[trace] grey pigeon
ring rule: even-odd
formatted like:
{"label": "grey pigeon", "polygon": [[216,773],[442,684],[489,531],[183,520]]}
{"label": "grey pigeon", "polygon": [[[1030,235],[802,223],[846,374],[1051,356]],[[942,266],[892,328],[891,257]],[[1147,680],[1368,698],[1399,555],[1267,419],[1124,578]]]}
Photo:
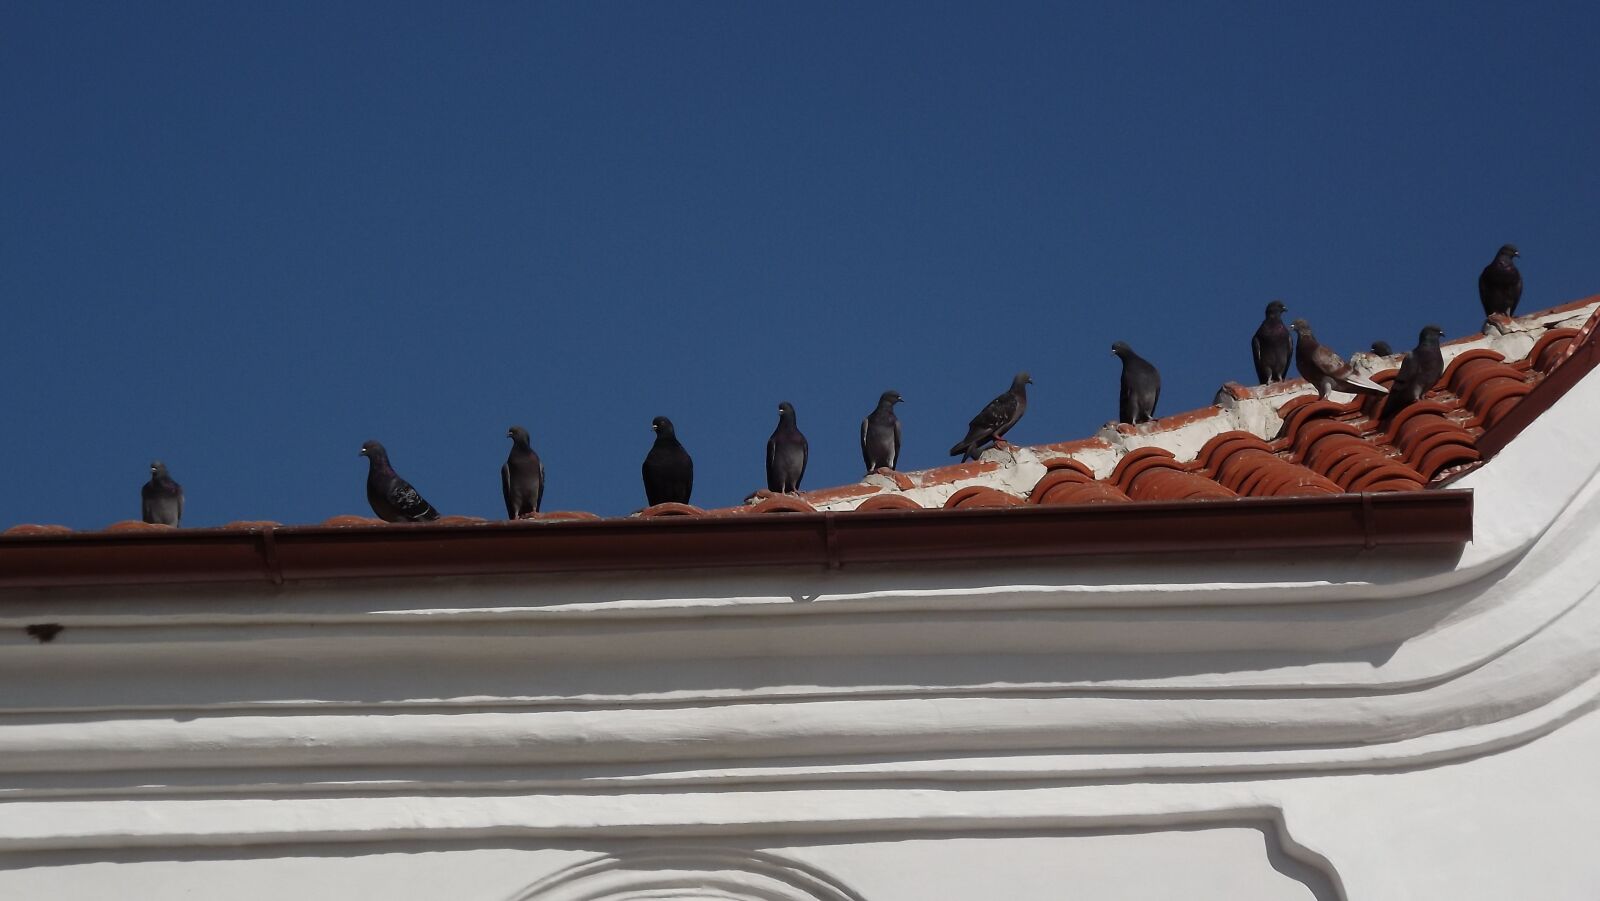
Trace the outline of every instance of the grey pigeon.
{"label": "grey pigeon", "polygon": [[688,504],[692,493],[693,475],[693,461],[676,436],[673,424],[667,417],[657,416],[652,421],[652,429],[655,433],[655,440],[642,465],[642,475],[648,504],[652,506],[668,502]]}
{"label": "grey pigeon", "polygon": [[862,422],[860,435],[863,458],[868,474],[882,468],[894,470],[898,461],[902,440],[900,423],[893,409],[894,405],[904,401],[899,392],[891,389],[882,393],[875,409]]}
{"label": "grey pigeon", "polygon": [[1522,277],[1513,260],[1521,255],[1515,245],[1507,244],[1500,248],[1494,260],[1482,270],[1478,282],[1481,303],[1486,316],[1500,315],[1513,316],[1522,295],[1523,287]]}
{"label": "grey pigeon", "polygon": [[511,426],[506,435],[513,440],[512,447],[501,470],[502,489],[508,517],[514,520],[539,512],[545,485],[545,472],[542,461],[531,446],[529,433],[522,426]]}
{"label": "grey pigeon", "polygon": [[1385,357],[1393,355],[1393,350],[1388,342],[1381,340],[1376,340],[1370,346],[1371,351],[1375,356]]}
{"label": "grey pigeon", "polygon": [[1153,420],[1160,391],[1160,377],[1156,367],[1137,355],[1126,342],[1118,341],[1111,346],[1112,353],[1123,361],[1119,395],[1119,418],[1122,423],[1136,424]]}
{"label": "grey pigeon", "polygon": [[1387,389],[1358,374],[1335,352],[1317,341],[1308,323],[1303,319],[1296,319],[1291,325],[1298,337],[1296,349],[1296,363],[1300,374],[1318,390],[1320,397],[1325,398],[1334,390],[1374,394],[1389,394]]}
{"label": "grey pigeon", "polygon": [[366,486],[367,497],[375,515],[387,522],[412,522],[438,519],[439,514],[412,486],[397,474],[390,464],[385,448],[378,441],[366,441],[358,452],[369,460],[369,471]]}
{"label": "grey pigeon", "polygon": [[1444,364],[1439,342],[1443,332],[1437,325],[1428,325],[1421,330],[1416,347],[1405,357],[1379,418],[1387,419],[1417,401],[1438,382],[1444,371]]}
{"label": "grey pigeon", "polygon": [[806,468],[808,452],[807,438],[797,429],[795,408],[787,401],[779,404],[779,421],[767,444],[766,465],[768,490],[778,493],[794,493],[798,491]]}
{"label": "grey pigeon", "polygon": [[998,443],[1004,436],[1023,416],[1027,406],[1026,385],[1033,382],[1028,372],[1024,371],[1016,375],[1009,389],[989,402],[970,422],[966,437],[951,448],[949,454],[976,460],[983,449],[991,442]]}
{"label": "grey pigeon", "polygon": [[1260,384],[1267,384],[1283,380],[1286,376],[1293,349],[1293,343],[1288,329],[1281,320],[1286,307],[1281,301],[1273,300],[1266,307],[1264,320],[1253,335],[1251,344],[1255,370]]}
{"label": "grey pigeon", "polygon": [[158,460],[150,464],[151,478],[141,489],[143,522],[179,527],[184,505],[183,488],[171,478],[164,463]]}

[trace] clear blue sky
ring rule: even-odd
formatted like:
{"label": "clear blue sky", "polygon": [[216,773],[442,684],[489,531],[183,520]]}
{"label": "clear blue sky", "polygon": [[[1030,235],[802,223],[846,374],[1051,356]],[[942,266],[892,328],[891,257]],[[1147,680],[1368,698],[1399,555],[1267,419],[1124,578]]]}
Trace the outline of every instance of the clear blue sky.
{"label": "clear blue sky", "polygon": [[89,529],[136,515],[149,459],[162,457],[189,492],[187,526],[258,517],[300,524],[366,509],[361,441],[385,441],[398,470],[443,512],[503,516],[498,480],[509,424],[527,425],[550,473],[545,507],[622,514],[643,505],[639,471],[654,415],[670,415],[697,463],[696,503],[730,505],[763,483],[763,449],[781,399],[793,401],[812,447],[808,489],[858,478],[857,424],[887,386],[905,393],[905,470],[940,465],[972,414],[1025,367],[1035,374],[1029,413],[1011,437],[1028,444],[1087,436],[1115,415],[1118,368],[1108,344],[1124,338],[1164,372],[1163,415],[1205,405],[1223,380],[1249,378],[1248,339],[1269,299],[1280,296],[1343,353],[1382,337],[1405,349],[1429,320],[1458,336],[1480,325],[1475,276],[1503,241],[1521,245],[1527,311],[1600,292],[1600,60],[1596,4],[1314,4],[60,3],[0,3],[0,297],[4,298],[5,490],[0,523],[56,522]]}

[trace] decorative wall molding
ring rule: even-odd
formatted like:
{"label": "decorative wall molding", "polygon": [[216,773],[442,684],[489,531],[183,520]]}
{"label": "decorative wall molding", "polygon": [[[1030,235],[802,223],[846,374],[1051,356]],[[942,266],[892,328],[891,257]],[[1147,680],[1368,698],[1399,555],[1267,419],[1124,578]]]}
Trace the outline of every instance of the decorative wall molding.
{"label": "decorative wall molding", "polygon": [[699,847],[653,847],[646,849],[604,855],[557,871],[513,896],[509,901],[640,901],[665,898],[724,899],[731,901],[866,901],[862,897],[820,870],[774,854],[733,848]]}

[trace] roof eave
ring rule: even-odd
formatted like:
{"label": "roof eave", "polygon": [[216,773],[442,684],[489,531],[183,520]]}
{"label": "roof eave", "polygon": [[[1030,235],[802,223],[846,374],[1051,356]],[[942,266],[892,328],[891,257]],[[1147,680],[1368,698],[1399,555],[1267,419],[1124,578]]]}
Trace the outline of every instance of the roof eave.
{"label": "roof eave", "polygon": [[1086,505],[839,513],[784,513],[705,517],[666,517],[546,523],[418,524],[346,527],[283,527],[0,537],[0,589],[264,582],[748,567],[826,567],[1059,558],[1117,554],[1197,553],[1284,549],[1363,549],[1464,544],[1472,539],[1472,492],[1454,490]]}

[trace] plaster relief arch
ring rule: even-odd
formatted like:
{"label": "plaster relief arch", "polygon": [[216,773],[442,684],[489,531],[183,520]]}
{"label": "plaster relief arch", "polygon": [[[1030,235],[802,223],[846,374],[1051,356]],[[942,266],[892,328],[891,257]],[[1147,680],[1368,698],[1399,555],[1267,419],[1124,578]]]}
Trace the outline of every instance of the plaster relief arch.
{"label": "plaster relief arch", "polygon": [[769,853],[717,847],[658,847],[603,855],[561,869],[515,894],[507,901],[656,901],[660,899],[681,899],[685,901],[866,901],[860,895],[813,867]]}

